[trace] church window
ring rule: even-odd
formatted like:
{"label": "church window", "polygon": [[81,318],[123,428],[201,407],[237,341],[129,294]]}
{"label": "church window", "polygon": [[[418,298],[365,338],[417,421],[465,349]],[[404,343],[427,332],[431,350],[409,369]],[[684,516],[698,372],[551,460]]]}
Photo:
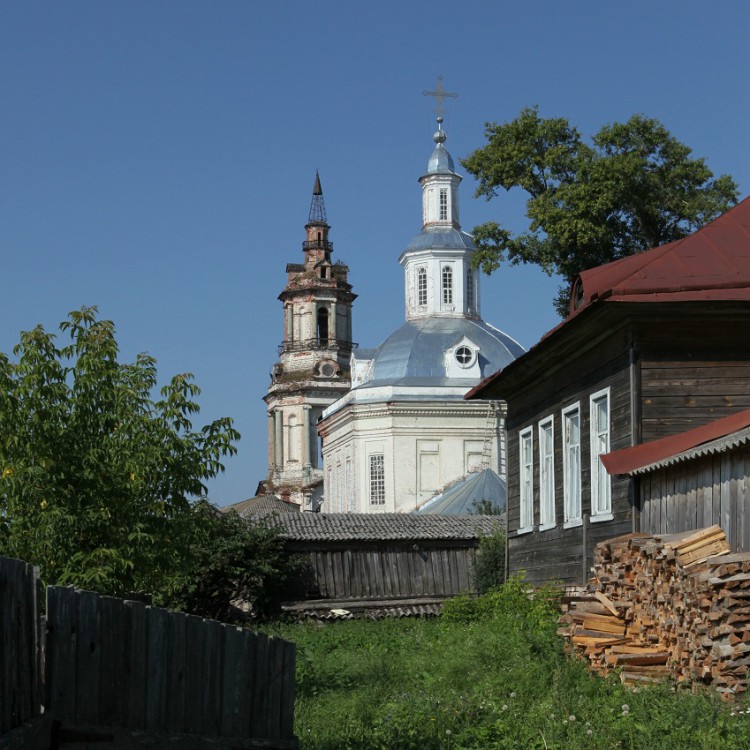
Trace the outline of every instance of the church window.
{"label": "church window", "polygon": [[451,266],[443,266],[442,271],[442,303],[448,305],[453,303],[453,274]]}
{"label": "church window", "polygon": [[427,272],[425,267],[420,267],[417,271],[417,300],[419,306],[425,306],[427,303]]}
{"label": "church window", "polygon": [[468,310],[471,310],[475,308],[474,279],[473,269],[469,268],[466,274],[466,301]]}
{"label": "church window", "polygon": [[329,317],[328,310],[324,308],[319,308],[317,314],[317,335],[320,346],[328,346],[328,335],[329,337],[328,327]]}
{"label": "church window", "polygon": [[370,503],[373,505],[381,505],[385,504],[385,487],[384,458],[384,454],[373,454],[369,456],[369,474],[370,496]]}
{"label": "church window", "polygon": [[448,214],[448,200],[447,189],[441,188],[439,195],[439,219],[443,221],[447,220]]}

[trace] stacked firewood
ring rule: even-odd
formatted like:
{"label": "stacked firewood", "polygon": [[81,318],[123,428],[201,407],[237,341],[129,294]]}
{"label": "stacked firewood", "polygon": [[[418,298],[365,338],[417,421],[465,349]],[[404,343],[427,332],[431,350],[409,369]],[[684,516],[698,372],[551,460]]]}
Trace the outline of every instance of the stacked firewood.
{"label": "stacked firewood", "polygon": [[724,533],[718,525],[701,530],[662,536],[629,534],[597,544],[594,555],[594,577],[582,594],[569,597],[566,613],[562,616],[560,633],[568,639],[572,651],[586,656],[594,670],[603,674],[619,668],[620,679],[627,684],[655,681],[670,676],[679,682],[700,681],[711,684],[728,697],[745,692],[750,668],[750,553],[732,554]]}

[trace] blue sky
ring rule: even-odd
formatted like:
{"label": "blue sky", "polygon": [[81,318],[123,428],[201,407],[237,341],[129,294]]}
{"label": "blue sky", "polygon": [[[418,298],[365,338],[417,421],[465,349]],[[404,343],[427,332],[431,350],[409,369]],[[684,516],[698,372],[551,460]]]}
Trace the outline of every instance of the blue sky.
{"label": "blue sky", "polygon": [[[282,335],[280,293],[287,262],[299,262],[316,168],[320,172],[336,258],[348,263],[355,292],[354,337],[362,346],[376,346],[403,321],[403,279],[397,258],[422,221],[418,180],[431,150],[435,102],[421,95],[443,74],[445,88],[460,95],[446,104],[447,147],[457,160],[483,144],[484,122],[512,120],[524,106],[539,104],[541,116],[565,116],[586,135],[638,112],[658,118],[717,173],[733,174],[744,198],[750,191],[750,157],[747,134],[750,121],[750,4],[743,1],[523,2],[247,2],[175,0],[111,2],[4,0],[0,5],[0,243],[3,289],[0,305],[0,351],[10,352],[21,331],[40,323],[53,330],[71,309],[94,304],[116,324],[124,361],[145,350],[157,357],[161,379],[190,370],[202,388],[200,424],[219,416],[232,415],[243,437],[224,475],[210,484],[210,498],[220,505],[250,497],[266,471],[266,420],[262,398]],[[550,302],[558,284],[533,267],[513,266],[482,280],[483,317],[528,347],[557,322]],[[511,193],[487,202],[473,198],[474,181],[468,176],[461,186],[463,228],[495,218],[517,231],[524,228],[524,197]]]}

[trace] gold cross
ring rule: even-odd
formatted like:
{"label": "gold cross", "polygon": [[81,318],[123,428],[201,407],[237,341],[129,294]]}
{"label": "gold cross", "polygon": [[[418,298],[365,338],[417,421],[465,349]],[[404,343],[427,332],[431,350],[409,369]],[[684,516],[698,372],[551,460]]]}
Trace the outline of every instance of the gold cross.
{"label": "gold cross", "polygon": [[443,76],[438,74],[438,85],[436,90],[426,90],[421,93],[426,96],[434,96],[438,101],[437,111],[438,117],[442,117],[442,106],[444,98],[457,98],[458,94],[444,91],[442,84]]}

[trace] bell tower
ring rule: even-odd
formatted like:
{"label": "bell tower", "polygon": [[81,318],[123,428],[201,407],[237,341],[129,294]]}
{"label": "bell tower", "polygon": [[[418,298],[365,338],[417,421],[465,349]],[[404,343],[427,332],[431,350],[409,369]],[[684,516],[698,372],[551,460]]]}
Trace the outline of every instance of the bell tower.
{"label": "bell tower", "polygon": [[352,303],[356,297],[348,280],[348,267],[339,261],[332,263],[333,244],[329,239],[329,230],[320,178],[316,172],[311,205],[302,248],[304,255],[304,262],[286,264],[287,284],[279,296],[283,306],[284,338],[278,349],[279,357],[272,369],[270,386],[264,398],[268,408],[268,468],[267,489],[284,498],[300,504],[304,510],[316,510],[322,493],[323,471],[317,444],[316,424],[323,410],[346,393],[350,387],[350,354],[356,345],[352,341]]}

